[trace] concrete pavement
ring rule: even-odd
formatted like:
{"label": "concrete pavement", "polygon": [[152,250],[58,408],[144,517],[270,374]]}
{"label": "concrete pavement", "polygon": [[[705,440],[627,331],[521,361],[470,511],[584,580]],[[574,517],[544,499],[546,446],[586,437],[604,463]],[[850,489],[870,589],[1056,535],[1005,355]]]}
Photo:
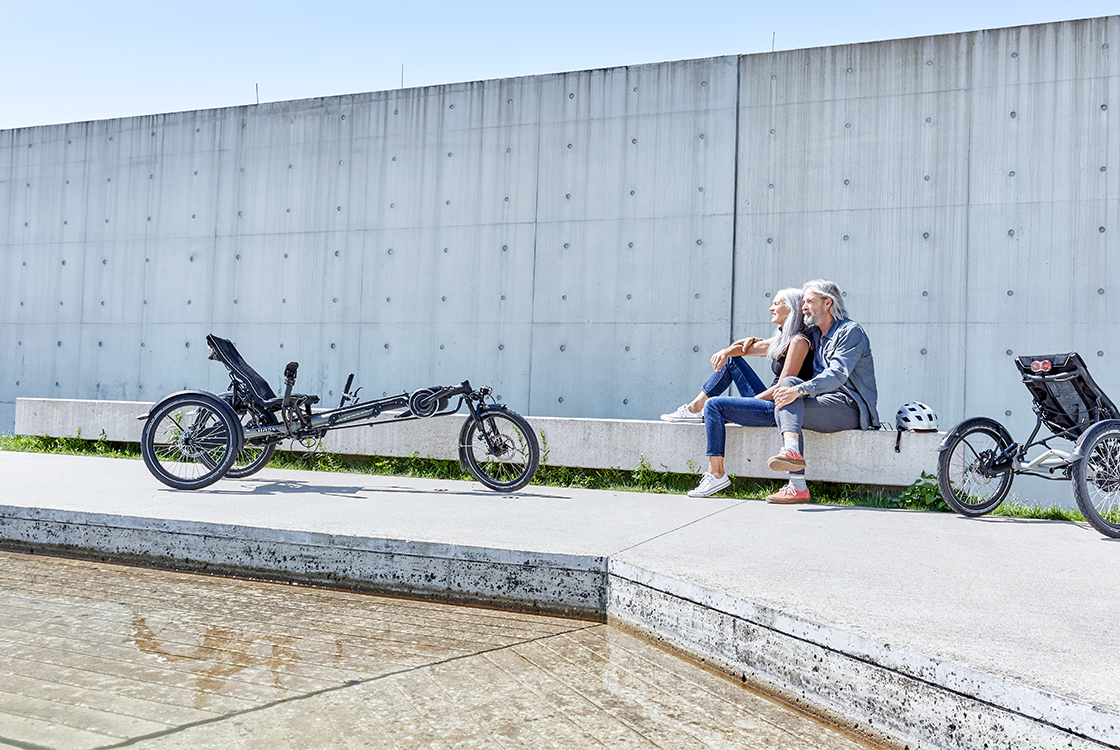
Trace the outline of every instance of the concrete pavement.
{"label": "concrete pavement", "polygon": [[1079,524],[822,506],[776,507],[758,501],[532,487],[513,496],[491,493],[475,483],[271,470],[245,480],[224,480],[202,492],[173,492],[153,480],[139,461],[0,452],[0,541],[10,549],[66,552],[206,570],[217,570],[606,619],[646,635],[868,736],[918,747],[1120,747],[1119,594],[1120,545]]}

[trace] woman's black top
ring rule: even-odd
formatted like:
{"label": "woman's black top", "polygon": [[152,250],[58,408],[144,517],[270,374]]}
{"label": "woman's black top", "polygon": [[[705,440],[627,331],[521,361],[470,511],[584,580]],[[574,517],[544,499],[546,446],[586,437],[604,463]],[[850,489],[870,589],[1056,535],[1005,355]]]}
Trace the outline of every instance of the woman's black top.
{"label": "woman's black top", "polygon": [[[814,353],[812,341],[807,337],[802,334],[797,334],[796,338],[802,338],[808,343],[809,347],[799,371],[796,376],[804,381],[810,380],[814,375],[813,365],[814,357]],[[771,387],[777,384],[779,380],[785,364],[786,356],[784,355],[776,359],[770,361],[775,377]]]}

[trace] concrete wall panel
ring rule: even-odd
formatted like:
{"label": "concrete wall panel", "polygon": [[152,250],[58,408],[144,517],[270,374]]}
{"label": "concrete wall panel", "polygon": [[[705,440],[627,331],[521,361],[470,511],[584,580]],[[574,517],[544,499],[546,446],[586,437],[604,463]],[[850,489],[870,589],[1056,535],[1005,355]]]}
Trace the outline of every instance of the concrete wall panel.
{"label": "concrete wall panel", "polygon": [[730,275],[732,224],[731,216],[630,221],[554,223],[539,225],[533,317],[540,322],[662,321],[668,323],[691,320],[725,324],[730,301],[729,288],[721,280]]}
{"label": "concrete wall panel", "polygon": [[530,413],[536,415],[577,416],[591,404],[594,413],[616,413],[625,418],[640,418],[667,411],[696,394],[710,372],[709,360],[712,351],[726,345],[716,326],[703,323],[656,323],[539,323],[534,326],[533,339]]}
{"label": "concrete wall panel", "polygon": [[1074,323],[1106,320],[1110,290],[1118,289],[1120,270],[1108,251],[1115,243],[1108,235],[1109,219],[1120,218],[1120,201],[1051,202],[1035,204],[1009,204],[974,208],[970,213],[969,239],[975,250],[969,253],[968,273],[970,286],[975,292],[969,299],[970,318],[976,322],[1016,321],[1026,324],[1041,324],[1053,321],[1057,310],[1062,310],[1061,319]]}
{"label": "concrete wall panel", "polygon": [[969,117],[966,92],[938,92],[926,94],[858,101],[836,100],[750,108],[741,111],[740,195],[739,210],[742,215],[777,212],[858,210],[868,208],[906,208],[920,206],[964,205],[967,201]]}
{"label": "concrete wall panel", "polygon": [[[79,398],[94,399],[117,399],[131,393],[138,392],[139,383],[135,375],[140,369],[140,364],[148,353],[147,346],[141,347],[140,343],[148,344],[142,337],[143,328],[138,322],[107,325],[89,324],[81,325],[78,342],[79,352],[78,370],[71,375],[76,378],[76,389]],[[201,364],[192,360],[180,376],[185,381],[202,370]],[[148,392],[153,400],[161,397],[149,387]],[[194,360],[198,359],[198,350],[194,351]],[[191,346],[198,346],[197,341]]]}

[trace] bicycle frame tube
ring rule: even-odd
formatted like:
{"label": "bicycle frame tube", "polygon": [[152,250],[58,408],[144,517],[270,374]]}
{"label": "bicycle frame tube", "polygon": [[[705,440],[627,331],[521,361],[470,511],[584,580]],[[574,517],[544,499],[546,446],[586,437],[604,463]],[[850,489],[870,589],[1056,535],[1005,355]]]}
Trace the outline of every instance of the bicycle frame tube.
{"label": "bicycle frame tube", "polygon": [[[322,434],[332,429],[368,426],[390,422],[410,421],[424,418],[406,411],[389,418],[378,420],[384,411],[409,406],[410,394],[405,392],[336,409],[322,411],[311,414],[307,427],[292,433],[283,422],[244,431],[247,440],[269,438],[279,440],[289,437],[300,437],[318,433]],[[444,409],[429,416],[447,416],[457,413],[465,400],[474,418],[479,419],[478,408],[471,397],[473,393],[468,380],[457,386],[440,387],[432,396],[441,399],[459,397],[459,401],[453,409]]]}

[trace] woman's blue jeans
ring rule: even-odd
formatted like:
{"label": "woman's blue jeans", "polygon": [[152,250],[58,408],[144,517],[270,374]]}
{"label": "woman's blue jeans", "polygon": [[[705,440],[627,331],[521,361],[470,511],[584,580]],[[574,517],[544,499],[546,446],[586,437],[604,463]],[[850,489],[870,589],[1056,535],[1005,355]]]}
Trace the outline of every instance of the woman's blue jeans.
{"label": "woman's blue jeans", "polygon": [[[764,391],[766,387],[742,357],[733,357],[728,359],[723,368],[712,375],[701,389],[709,396],[704,408],[704,418],[707,440],[707,455],[723,457],[725,448],[725,424],[729,422],[746,426],[776,426],[773,402],[752,397]],[[730,388],[731,381],[735,383],[741,397],[719,396]]]}

